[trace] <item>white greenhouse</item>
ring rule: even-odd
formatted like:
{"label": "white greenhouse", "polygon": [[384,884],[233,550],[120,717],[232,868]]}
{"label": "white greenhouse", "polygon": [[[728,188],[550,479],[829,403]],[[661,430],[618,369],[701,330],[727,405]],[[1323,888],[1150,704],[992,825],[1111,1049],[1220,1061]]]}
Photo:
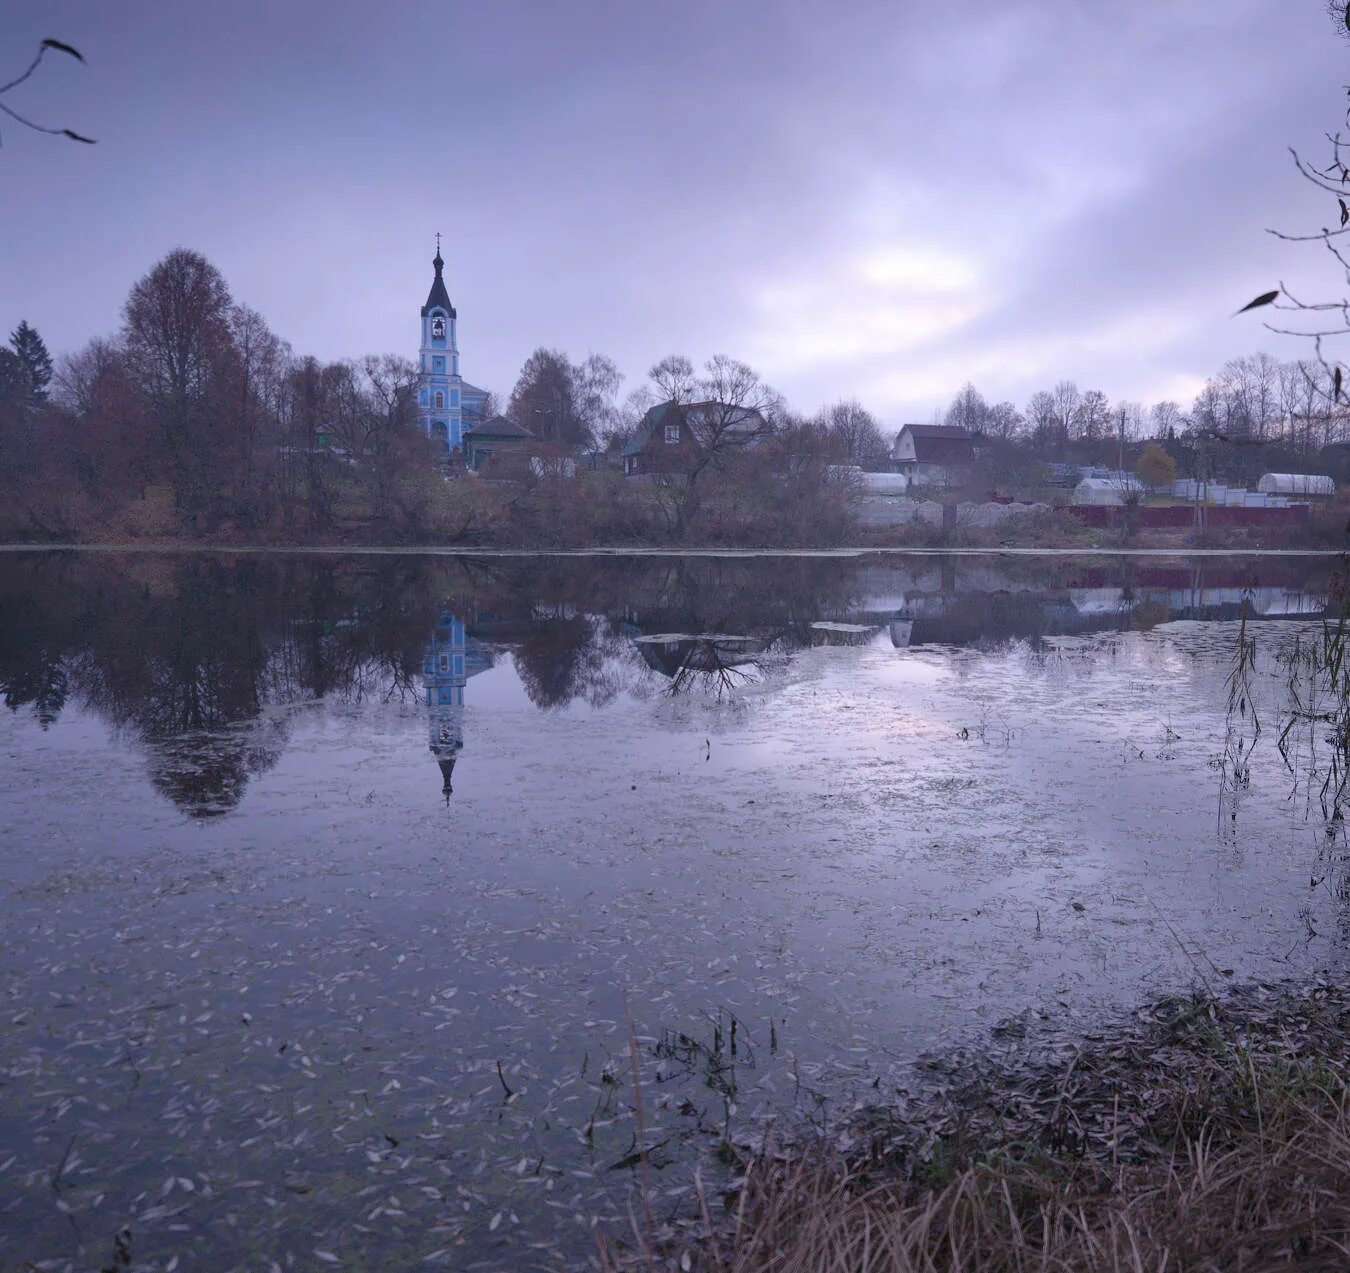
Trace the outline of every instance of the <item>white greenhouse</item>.
{"label": "white greenhouse", "polygon": [[1133,478],[1123,479],[1087,477],[1078,483],[1073,492],[1073,504],[1078,505],[1097,505],[1118,506],[1123,504],[1126,491],[1142,494],[1140,486]]}
{"label": "white greenhouse", "polygon": [[860,474],[860,490],[867,495],[901,496],[906,494],[910,483],[908,478],[902,473],[866,472]]}
{"label": "white greenhouse", "polygon": [[1335,484],[1331,476],[1308,474],[1268,473],[1261,476],[1257,484],[1258,491],[1269,494],[1303,496],[1329,498],[1335,495]]}

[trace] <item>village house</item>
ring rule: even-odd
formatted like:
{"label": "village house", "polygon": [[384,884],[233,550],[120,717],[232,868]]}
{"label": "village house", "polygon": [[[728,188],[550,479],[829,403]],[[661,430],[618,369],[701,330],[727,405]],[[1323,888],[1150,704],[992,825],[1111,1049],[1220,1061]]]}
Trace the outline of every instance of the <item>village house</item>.
{"label": "village house", "polygon": [[465,464],[470,471],[482,472],[507,455],[518,453],[535,440],[535,434],[499,414],[465,429],[462,436]]}
{"label": "village house", "polygon": [[735,407],[711,401],[683,404],[670,400],[650,408],[623,449],[623,472],[629,476],[667,477],[689,471],[708,446],[750,447],[756,444],[769,433],[770,427],[760,412],[753,408]]}
{"label": "village house", "polygon": [[891,451],[891,459],[896,470],[905,475],[910,486],[927,487],[948,487],[961,485],[969,480],[975,457],[973,438],[969,431],[959,426],[924,424],[904,424],[899,432]]}

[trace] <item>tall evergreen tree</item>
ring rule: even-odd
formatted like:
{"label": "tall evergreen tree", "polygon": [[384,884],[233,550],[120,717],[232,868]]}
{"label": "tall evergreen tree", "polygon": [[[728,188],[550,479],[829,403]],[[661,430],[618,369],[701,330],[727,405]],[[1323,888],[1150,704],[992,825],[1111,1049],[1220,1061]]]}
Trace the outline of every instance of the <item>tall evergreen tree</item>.
{"label": "tall evergreen tree", "polygon": [[39,332],[25,321],[21,321],[19,325],[10,335],[10,346],[26,368],[29,384],[29,399],[34,406],[47,400],[47,387],[51,380],[53,372],[52,359]]}

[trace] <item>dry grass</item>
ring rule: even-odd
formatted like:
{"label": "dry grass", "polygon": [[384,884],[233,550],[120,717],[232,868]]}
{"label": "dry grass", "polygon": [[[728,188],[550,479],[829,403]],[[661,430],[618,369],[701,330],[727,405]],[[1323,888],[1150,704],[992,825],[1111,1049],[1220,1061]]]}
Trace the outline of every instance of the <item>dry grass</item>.
{"label": "dry grass", "polygon": [[693,1269],[708,1273],[1196,1273],[1285,1269],[1350,1269],[1350,995],[1326,985],[1299,995],[1260,990],[1219,1000],[1205,995],[1152,1005],[1089,1045],[1045,1053],[1044,1041],[1029,1040],[1017,1055],[962,1059],[942,1069],[937,1096],[912,1097],[903,1114],[874,1110],[846,1141],[761,1149],[730,1191],[702,1199],[701,1215],[657,1251],[647,1244],[637,1225],[625,1255],[603,1247],[602,1268]]}
{"label": "dry grass", "polygon": [[901,1181],[878,1181],[841,1161],[762,1164],[748,1179],[729,1233],[719,1245],[704,1248],[701,1266],[723,1273],[943,1273],[974,1269],[994,1273],[1161,1273],[1172,1270],[1262,1270],[1288,1267],[1338,1269],[1350,1268],[1350,1113],[1343,1104],[1329,1111],[1307,1101],[1285,1107],[1279,1126],[1256,1131],[1223,1150],[1204,1135],[1181,1144],[1177,1161],[1070,1175],[1052,1163],[967,1167],[943,1188],[918,1192]]}

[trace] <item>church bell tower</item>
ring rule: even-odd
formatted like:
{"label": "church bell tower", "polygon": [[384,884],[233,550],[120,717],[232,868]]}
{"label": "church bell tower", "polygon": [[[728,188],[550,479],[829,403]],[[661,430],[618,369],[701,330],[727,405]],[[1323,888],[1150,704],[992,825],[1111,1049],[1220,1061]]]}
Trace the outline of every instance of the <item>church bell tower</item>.
{"label": "church bell tower", "polygon": [[462,405],[463,384],[460,374],[456,327],[457,313],[449,298],[443,277],[444,264],[440,251],[440,235],[437,233],[437,250],[433,261],[434,279],[426,302],[421,309],[421,339],[418,390],[418,424],[447,458],[462,450]]}

